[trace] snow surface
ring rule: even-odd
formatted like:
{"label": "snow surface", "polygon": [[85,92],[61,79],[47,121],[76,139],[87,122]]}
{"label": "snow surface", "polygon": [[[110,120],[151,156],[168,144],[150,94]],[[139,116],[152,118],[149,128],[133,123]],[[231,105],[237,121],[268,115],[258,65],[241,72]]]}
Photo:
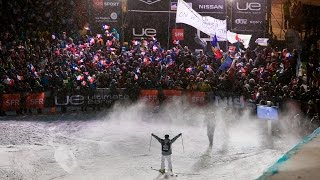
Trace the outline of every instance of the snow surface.
{"label": "snow surface", "polygon": [[152,109],[155,113],[145,113],[150,111],[150,107],[140,103],[135,105],[123,106],[116,106],[108,112],[97,111],[97,112],[59,114],[53,116],[45,115],[1,117],[0,126],[0,179],[20,179],[51,180],[55,179],[76,180],[103,180],[137,180],[164,179],[166,178],[150,168],[160,168],[160,162],[161,152],[160,145],[155,139],[151,139],[151,132],[161,137],[168,133],[172,139],[177,134],[182,133],[182,137],[173,144],[173,152],[172,159],[174,172],[179,174],[178,177],[170,177],[170,179],[190,179],[194,180],[223,179],[229,180],[254,179],[258,177],[284,153],[297,143],[300,137],[294,134],[283,134],[273,138],[273,146],[268,145],[269,139],[265,132],[266,123],[253,118],[246,114],[240,117],[235,115],[226,109],[216,110],[216,128],[213,149],[208,147],[209,142],[206,134],[205,117],[202,109],[183,107],[176,103],[157,109]]}

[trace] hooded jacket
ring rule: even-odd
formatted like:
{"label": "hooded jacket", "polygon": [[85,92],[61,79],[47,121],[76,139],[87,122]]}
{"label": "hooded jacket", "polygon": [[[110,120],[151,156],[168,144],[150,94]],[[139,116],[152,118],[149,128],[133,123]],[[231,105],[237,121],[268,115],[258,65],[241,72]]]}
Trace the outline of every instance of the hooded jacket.
{"label": "hooded jacket", "polygon": [[179,134],[172,139],[167,138],[163,139],[162,139],[157,136],[153,134],[151,135],[154,137],[160,142],[162,151],[162,155],[171,155],[172,153],[172,144],[175,140],[181,136],[181,133]]}

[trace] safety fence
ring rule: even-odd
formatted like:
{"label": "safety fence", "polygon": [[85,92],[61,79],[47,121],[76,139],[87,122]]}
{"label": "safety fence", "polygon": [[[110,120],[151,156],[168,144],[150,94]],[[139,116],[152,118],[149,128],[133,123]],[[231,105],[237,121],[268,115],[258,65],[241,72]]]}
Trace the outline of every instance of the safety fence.
{"label": "safety fence", "polygon": [[[245,109],[256,110],[256,104],[254,100],[246,99],[242,96],[220,96],[212,92],[187,91],[183,90],[142,90],[138,91],[136,98],[132,98],[132,92],[122,89],[111,90],[107,88],[100,88],[88,93],[71,93],[50,91],[34,93],[33,92],[27,93],[3,94],[0,101],[1,107],[1,111],[7,114],[18,114],[23,111],[26,112],[49,113],[62,113],[70,111],[93,110],[111,107],[115,102],[120,103],[130,103],[136,100],[138,100],[154,106],[165,103],[169,103],[175,100],[179,100],[183,105],[198,106],[204,106],[209,105],[219,107],[227,107],[237,109]],[[301,102],[295,101],[296,106],[301,106]]]}

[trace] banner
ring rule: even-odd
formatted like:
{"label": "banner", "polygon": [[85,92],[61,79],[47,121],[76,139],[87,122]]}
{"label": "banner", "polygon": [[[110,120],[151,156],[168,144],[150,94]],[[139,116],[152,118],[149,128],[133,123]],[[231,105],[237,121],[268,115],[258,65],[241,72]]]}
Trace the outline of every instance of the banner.
{"label": "banner", "polygon": [[128,0],[128,11],[144,12],[155,11],[164,11],[168,12],[169,11],[169,7],[170,1],[166,0]]}
{"label": "banner", "polygon": [[176,28],[172,29],[172,40],[184,40],[184,29],[174,29]]}
{"label": "banner", "polygon": [[172,101],[175,97],[181,97],[182,95],[182,91],[180,90],[163,90],[163,93],[165,97],[165,101],[168,102]]}
{"label": "banner", "polygon": [[21,99],[20,94],[3,94],[2,97],[2,107],[1,105],[2,110],[6,111],[11,110],[19,110],[21,105]]}
{"label": "banner", "polygon": [[105,104],[105,105],[109,105],[116,101],[125,101],[129,99],[129,96],[125,93],[125,89],[119,88],[118,88],[116,92],[111,92],[109,88],[99,88],[93,92],[88,95],[89,94],[81,94],[63,95],[59,95],[54,97],[54,102],[56,106],[93,106]]}
{"label": "banner", "polygon": [[153,103],[157,103],[158,101],[158,90],[140,90],[140,99],[143,99],[141,100],[151,103],[149,102]]}
{"label": "banner", "polygon": [[122,14],[122,10],[121,1],[117,0],[90,0],[91,14],[91,23],[92,29],[93,29],[99,32],[102,28],[103,27],[101,26],[106,24],[110,26],[119,30],[121,21],[120,18]]}
{"label": "banner", "polygon": [[264,31],[266,26],[266,20],[267,4],[267,0],[245,0],[247,1],[239,0],[233,0],[232,3],[232,30],[234,31],[238,30],[245,31]]}
{"label": "banner", "polygon": [[219,41],[227,40],[226,39],[226,33],[227,29],[226,20],[221,20],[208,16],[202,16],[190,7],[187,3],[182,0],[179,0],[176,15],[176,23],[182,23],[187,24],[197,29],[210,36],[212,36],[216,35]]}
{"label": "banner", "polygon": [[41,93],[29,93],[26,98],[26,107],[29,109],[40,109],[44,108],[45,97],[45,93],[43,92]]}
{"label": "banner", "polygon": [[189,92],[187,93],[188,101],[190,104],[203,105],[206,103],[206,92],[202,92],[192,91],[193,92]]}
{"label": "banner", "polygon": [[169,14],[167,13],[145,12],[147,13],[141,12],[128,12],[128,26],[126,29],[126,34],[127,34],[126,38],[129,42],[133,39],[150,39],[154,37],[160,42],[163,47],[166,47],[168,40],[169,35],[168,28],[169,23],[168,18],[169,20]]}
{"label": "banner", "polygon": [[[197,12],[201,14],[201,13],[220,14],[224,14],[226,13],[225,4],[225,0],[186,0],[186,3],[193,9]],[[171,4],[170,10],[173,11],[177,10],[178,1],[172,1]]]}
{"label": "banner", "polygon": [[237,96],[227,97],[223,97],[215,95],[212,96],[215,96],[211,98],[213,102],[213,104],[217,107],[228,107],[236,109],[247,109],[254,110],[256,109],[256,105],[254,101],[253,102],[249,100],[245,100],[243,96]]}

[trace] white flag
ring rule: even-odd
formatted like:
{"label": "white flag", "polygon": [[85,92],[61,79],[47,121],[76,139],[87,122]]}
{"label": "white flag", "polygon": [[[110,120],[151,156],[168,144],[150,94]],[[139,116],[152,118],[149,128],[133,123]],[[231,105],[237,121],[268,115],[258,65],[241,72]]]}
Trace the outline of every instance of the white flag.
{"label": "white flag", "polygon": [[230,43],[234,43],[239,42],[243,43],[244,47],[247,48],[249,47],[249,45],[252,35],[240,34],[235,33],[233,32],[227,31],[227,39]]}
{"label": "white flag", "polygon": [[268,46],[268,42],[269,38],[260,38],[256,39],[255,43],[256,43],[261,46]]}
{"label": "white flag", "polygon": [[209,16],[202,16],[192,9],[186,2],[182,0],[178,0],[178,5],[176,15],[176,23],[180,23],[187,24],[197,29],[210,36],[212,36],[216,35],[219,41],[227,40],[226,35],[227,31],[226,20],[221,20],[213,18]]}

